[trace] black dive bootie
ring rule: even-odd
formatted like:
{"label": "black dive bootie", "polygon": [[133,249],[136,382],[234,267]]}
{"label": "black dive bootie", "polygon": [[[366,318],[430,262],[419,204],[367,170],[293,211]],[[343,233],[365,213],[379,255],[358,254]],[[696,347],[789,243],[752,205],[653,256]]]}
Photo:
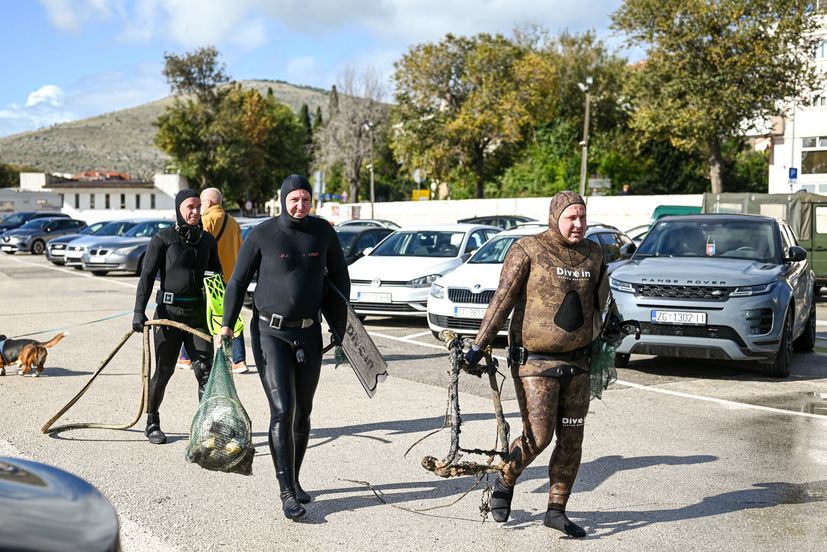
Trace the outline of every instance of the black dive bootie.
{"label": "black dive bootie", "polygon": [[560,531],[571,537],[580,538],[584,537],[586,533],[584,529],[567,518],[565,511],[552,508],[549,508],[546,513],[543,522],[546,527],[549,527]]}
{"label": "black dive bootie", "polygon": [[290,489],[281,492],[280,495],[282,502],[282,507],[285,517],[292,520],[297,520],[306,514],[306,511],[297,500],[295,490]]}
{"label": "black dive bootie", "polygon": [[295,486],[295,496],[298,502],[302,504],[306,504],[312,502],[312,497],[306,492],[302,488],[298,481],[296,481]]}
{"label": "black dive bootie", "polygon": [[509,519],[514,488],[506,486],[499,476],[494,485],[493,491],[490,500],[490,509],[492,517],[496,522],[503,523]]}
{"label": "black dive bootie", "polygon": [[148,439],[150,443],[157,444],[165,444],[167,439],[160,427],[160,423],[159,414],[147,414],[147,423],[145,431],[145,435]]}

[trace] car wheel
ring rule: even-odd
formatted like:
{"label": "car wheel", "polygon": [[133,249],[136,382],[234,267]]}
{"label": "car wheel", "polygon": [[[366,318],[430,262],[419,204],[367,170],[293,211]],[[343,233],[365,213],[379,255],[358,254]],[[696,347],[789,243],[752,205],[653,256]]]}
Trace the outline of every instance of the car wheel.
{"label": "car wheel", "polygon": [[766,365],[765,370],[766,375],[775,378],[784,378],[790,375],[791,369],[791,362],[793,350],[792,343],[792,311],[788,308],[781,334],[779,348],[778,352],[772,361]]}
{"label": "car wheel", "polygon": [[108,271],[102,270],[95,270],[91,271],[91,273],[96,276],[104,276],[108,274]]}
{"label": "car wheel", "polygon": [[814,348],[816,340],[816,314],[815,301],[813,301],[811,307],[803,332],[792,344],[796,352],[812,352]]}
{"label": "car wheel", "polygon": [[82,265],[81,266],[75,265],[72,267],[77,270],[83,270]]}
{"label": "car wheel", "polygon": [[45,243],[41,240],[35,240],[32,244],[31,249],[31,253],[35,255],[40,255],[44,253],[45,249]]}
{"label": "car wheel", "polygon": [[624,368],[628,367],[628,364],[630,360],[630,354],[615,353],[614,358],[614,363],[615,367],[620,368]]}

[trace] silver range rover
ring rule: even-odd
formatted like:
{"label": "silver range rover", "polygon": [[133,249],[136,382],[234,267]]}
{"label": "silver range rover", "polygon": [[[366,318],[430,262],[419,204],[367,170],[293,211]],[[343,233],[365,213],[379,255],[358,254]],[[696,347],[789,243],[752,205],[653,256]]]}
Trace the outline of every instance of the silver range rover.
{"label": "silver range rover", "polygon": [[628,264],[617,269],[610,280],[613,295],[623,320],[637,320],[642,327],[640,341],[627,336],[617,350],[616,365],[626,366],[632,353],[678,357],[726,360],[752,360],[761,363],[766,374],[773,377],[789,376],[793,349],[810,352],[815,345],[816,323],[814,292],[815,277],[806,256],[787,224],[773,218],[751,215],[714,215],[669,216],[655,224]]}

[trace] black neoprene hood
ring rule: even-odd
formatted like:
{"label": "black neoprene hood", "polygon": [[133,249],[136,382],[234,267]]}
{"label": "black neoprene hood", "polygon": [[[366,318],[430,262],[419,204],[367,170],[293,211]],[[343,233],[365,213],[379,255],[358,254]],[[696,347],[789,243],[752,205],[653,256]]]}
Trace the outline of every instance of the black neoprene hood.
{"label": "black neoprene hood", "polygon": [[281,206],[280,221],[288,226],[300,224],[308,217],[301,219],[290,216],[287,212],[286,201],[287,195],[296,190],[305,190],[312,196],[312,188],[309,182],[303,175],[293,174],[285,178],[281,186],[280,193],[280,202]]}

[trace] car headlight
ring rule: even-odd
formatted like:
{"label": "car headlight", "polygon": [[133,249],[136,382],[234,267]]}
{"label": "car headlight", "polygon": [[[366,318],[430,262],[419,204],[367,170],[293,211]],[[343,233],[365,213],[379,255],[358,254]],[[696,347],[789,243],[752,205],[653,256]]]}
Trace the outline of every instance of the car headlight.
{"label": "car headlight", "polygon": [[635,289],[631,283],[619,280],[614,278],[610,278],[610,285],[611,289],[622,292],[627,292],[634,293]]}
{"label": "car headlight", "polygon": [[772,291],[776,285],[776,282],[770,282],[770,283],[751,286],[744,286],[738,287],[730,293],[731,297],[760,295],[768,293]]}
{"label": "car headlight", "polygon": [[133,252],[138,246],[131,246],[130,247],[126,247],[115,249],[113,253],[123,255],[127,255]]}
{"label": "car headlight", "polygon": [[433,282],[430,289],[430,296],[431,296],[437,299],[444,299],[445,295],[444,291],[444,287],[440,286]]}
{"label": "car headlight", "polygon": [[429,275],[413,279],[407,282],[406,286],[415,288],[430,287],[433,282],[441,276],[441,274],[432,274]]}

